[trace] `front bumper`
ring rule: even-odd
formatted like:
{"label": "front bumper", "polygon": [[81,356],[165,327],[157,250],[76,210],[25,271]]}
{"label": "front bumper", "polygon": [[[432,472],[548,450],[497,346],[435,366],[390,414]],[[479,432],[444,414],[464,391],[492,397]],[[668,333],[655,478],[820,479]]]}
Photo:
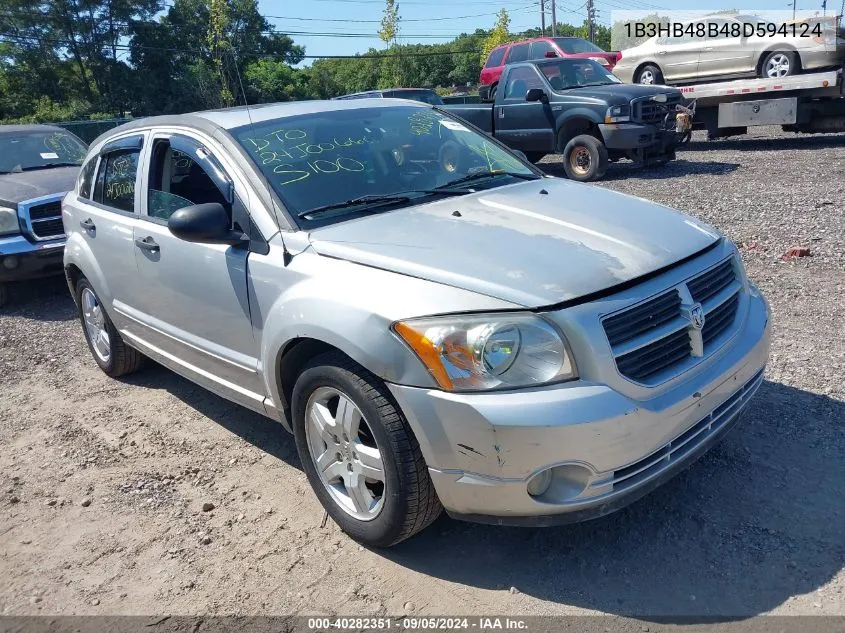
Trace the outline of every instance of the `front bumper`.
{"label": "front bumper", "polygon": [[619,124],[599,124],[599,128],[606,147],[610,150],[621,150],[632,158],[641,160],[673,153],[678,143],[678,134],[673,130],[663,130],[654,125],[649,125],[634,123],[621,123]]}
{"label": "front bumper", "polygon": [[65,239],[56,240],[34,244],[21,235],[0,237],[0,283],[33,279],[61,274],[63,270],[63,256]]}
{"label": "front bumper", "polygon": [[[607,514],[636,500],[694,461],[730,429],[761,383],[770,345],[769,310],[764,300],[756,294],[751,298],[748,316],[730,348],[694,376],[660,395],[645,401],[634,400],[605,385],[582,380],[541,388],[500,393],[458,394],[390,384],[390,388],[417,436],[440,500],[451,516],[496,524],[546,525],[584,520]],[[541,471],[555,469],[549,492],[534,497],[528,493],[528,482]]]}

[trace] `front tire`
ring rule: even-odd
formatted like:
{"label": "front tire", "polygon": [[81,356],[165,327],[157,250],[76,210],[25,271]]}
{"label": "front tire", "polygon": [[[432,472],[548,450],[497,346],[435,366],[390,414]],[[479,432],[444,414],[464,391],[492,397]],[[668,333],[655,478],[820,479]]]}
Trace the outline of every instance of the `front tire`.
{"label": "front tire", "polygon": [[760,77],[771,79],[780,78],[793,75],[798,72],[798,61],[795,53],[787,51],[775,51],[768,54],[764,59],[760,67]]}
{"label": "front tire", "polygon": [[292,420],[298,453],[309,482],[322,505],[341,529],[354,539],[369,546],[388,547],[409,538],[429,525],[439,516],[442,508],[435,491],[417,440],[381,381],[366,370],[338,352],[329,352],[313,359],[304,367],[295,384],[292,396]]}
{"label": "front tire", "polygon": [[650,85],[663,85],[665,82],[663,74],[658,66],[651,64],[647,64],[639,70],[635,79],[635,83]]}
{"label": "front tire", "polygon": [[586,134],[582,134],[570,140],[566,145],[563,152],[564,169],[568,178],[582,182],[594,181],[600,178],[606,173],[608,165],[608,151],[602,141],[593,136]]}
{"label": "front tire", "polygon": [[140,352],[125,344],[104,309],[99,298],[88,280],[82,276],[75,287],[76,301],[86,340],[96,363],[108,375],[114,378],[135,372],[143,366],[144,358]]}

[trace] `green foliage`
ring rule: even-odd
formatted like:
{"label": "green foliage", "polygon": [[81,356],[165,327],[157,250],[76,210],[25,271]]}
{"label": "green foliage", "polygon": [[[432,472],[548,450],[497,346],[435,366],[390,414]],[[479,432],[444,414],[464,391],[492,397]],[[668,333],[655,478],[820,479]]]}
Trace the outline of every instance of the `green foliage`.
{"label": "green foliage", "polygon": [[386,5],[384,11],[379,32],[380,39],[386,44],[395,43],[399,32],[399,26],[400,18],[397,4],[395,0],[385,0]]}
{"label": "green foliage", "polygon": [[245,70],[244,75],[245,88],[249,102],[278,102],[305,99],[310,96],[307,74],[294,69],[290,66],[280,61],[265,59],[261,59],[250,64]]}
{"label": "green foliage", "polygon": [[480,60],[482,65],[485,63],[491,51],[495,48],[512,40],[509,34],[510,18],[506,9],[502,8],[498,13],[496,22],[493,28],[483,42]]}

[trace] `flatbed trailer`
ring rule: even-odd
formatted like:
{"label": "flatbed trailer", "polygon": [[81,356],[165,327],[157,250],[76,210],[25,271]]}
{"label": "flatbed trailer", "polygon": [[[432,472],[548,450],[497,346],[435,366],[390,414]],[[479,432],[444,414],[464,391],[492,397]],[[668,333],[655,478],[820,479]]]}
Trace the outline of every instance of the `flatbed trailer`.
{"label": "flatbed trailer", "polygon": [[707,129],[709,139],[748,133],[748,127],[763,125],[782,125],[784,130],[800,132],[845,132],[845,85],[842,67],[834,70],[801,74],[777,79],[754,79],[707,83],[678,87],[689,102],[695,101],[696,107],[693,129]]}

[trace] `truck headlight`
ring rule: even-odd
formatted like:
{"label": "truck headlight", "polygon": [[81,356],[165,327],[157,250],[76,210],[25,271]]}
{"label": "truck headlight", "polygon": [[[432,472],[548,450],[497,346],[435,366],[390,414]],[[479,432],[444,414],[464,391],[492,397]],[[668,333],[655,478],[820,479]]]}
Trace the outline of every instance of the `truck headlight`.
{"label": "truck headlight", "polygon": [[442,389],[450,391],[475,391],[532,386],[578,378],[575,366],[564,337],[547,321],[531,313],[495,313],[483,315],[456,315],[413,319],[394,323],[392,329],[417,355]]}
{"label": "truck headlight", "polygon": [[630,105],[621,105],[619,106],[613,106],[607,109],[604,123],[617,123],[630,121]]}
{"label": "truck headlight", "polygon": [[16,209],[0,206],[0,235],[16,234],[21,233],[19,221]]}

